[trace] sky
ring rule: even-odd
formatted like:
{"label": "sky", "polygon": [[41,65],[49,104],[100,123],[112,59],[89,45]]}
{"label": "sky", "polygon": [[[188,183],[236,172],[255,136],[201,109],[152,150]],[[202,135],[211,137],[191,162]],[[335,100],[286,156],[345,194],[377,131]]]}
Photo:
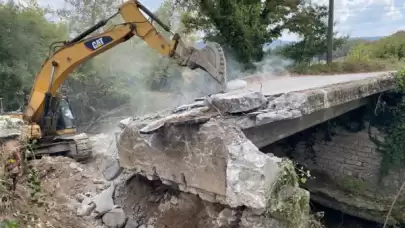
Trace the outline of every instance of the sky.
{"label": "sky", "polygon": [[[405,29],[405,0],[335,0],[335,8],[334,13],[337,24],[335,30],[341,35],[348,35],[351,37],[365,37],[384,36],[389,35],[399,30]],[[38,0],[41,5],[49,5],[56,9],[64,6],[64,0]],[[141,0],[139,1],[151,10],[156,10],[164,0]],[[284,33],[281,39],[291,41],[297,40],[299,38],[294,34]],[[306,0],[312,4],[328,4],[329,0]]]}

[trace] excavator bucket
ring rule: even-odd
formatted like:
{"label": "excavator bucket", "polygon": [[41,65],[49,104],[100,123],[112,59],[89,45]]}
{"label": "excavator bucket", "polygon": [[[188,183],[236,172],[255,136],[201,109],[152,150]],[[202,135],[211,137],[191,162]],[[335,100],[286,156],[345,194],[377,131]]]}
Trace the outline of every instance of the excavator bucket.
{"label": "excavator bucket", "polygon": [[220,84],[222,88],[222,92],[226,91],[227,76],[227,68],[225,55],[223,49],[219,43],[211,42],[206,44],[205,48],[198,50],[194,50],[190,57],[189,61],[195,63],[195,67],[204,70]]}
{"label": "excavator bucket", "polygon": [[205,71],[221,85],[223,93],[226,89],[226,85],[227,81],[226,60],[223,49],[218,43],[212,42],[207,43],[203,49],[196,49],[192,47],[187,47],[180,39],[176,49],[177,58],[181,66],[186,66],[191,69],[199,68]]}

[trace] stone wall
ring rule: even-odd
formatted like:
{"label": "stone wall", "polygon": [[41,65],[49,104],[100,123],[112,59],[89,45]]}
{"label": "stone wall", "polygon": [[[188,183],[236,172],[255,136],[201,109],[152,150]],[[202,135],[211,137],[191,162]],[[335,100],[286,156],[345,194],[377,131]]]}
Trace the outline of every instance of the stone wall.
{"label": "stone wall", "polygon": [[[327,175],[330,179],[334,181],[344,188],[360,188],[365,195],[383,195],[384,197],[391,198],[396,194],[405,178],[404,170],[400,170],[392,171],[381,179],[380,172],[380,166],[382,158],[382,154],[378,150],[376,145],[370,139],[367,129],[357,132],[349,132],[343,129],[337,129],[336,135],[329,140],[325,140],[323,132],[316,135],[316,141],[311,150],[304,142],[298,143],[296,149],[292,155],[294,160],[298,161],[306,165],[311,169]],[[373,129],[373,134],[381,134],[375,129]]]}
{"label": "stone wall", "polygon": [[370,140],[367,131],[366,130],[354,133],[341,131],[329,141],[325,141],[321,139],[322,135],[318,135],[318,139],[314,146],[312,152],[315,159],[311,159],[308,154],[310,152],[303,141],[299,143],[293,156],[298,161],[303,162],[313,168],[329,175],[332,179],[337,180],[343,179],[348,176],[357,178],[375,183],[377,183],[379,174],[381,155],[377,150],[377,146]]}
{"label": "stone wall", "polygon": [[[325,206],[330,207],[361,218],[378,222],[383,222],[391,204],[398,191],[405,180],[405,170],[391,170],[389,174],[380,179],[380,163],[382,159],[382,153],[377,150],[377,146],[370,140],[367,129],[356,132],[350,132],[340,127],[335,130],[335,135],[325,141],[325,133],[319,130],[313,131],[313,135],[309,134],[300,135],[300,141],[291,144],[294,140],[279,142],[262,150],[267,153],[273,153],[277,156],[281,157],[286,156],[291,158],[311,171],[314,179],[308,181],[306,186],[311,193],[311,199]],[[394,211],[404,211],[401,208],[405,201],[405,193],[400,195]],[[403,213],[393,213],[392,217],[393,221],[405,221]],[[297,143],[292,151],[289,151],[286,145],[293,146],[291,145]],[[372,135],[377,134],[381,139],[381,134],[375,128]]]}

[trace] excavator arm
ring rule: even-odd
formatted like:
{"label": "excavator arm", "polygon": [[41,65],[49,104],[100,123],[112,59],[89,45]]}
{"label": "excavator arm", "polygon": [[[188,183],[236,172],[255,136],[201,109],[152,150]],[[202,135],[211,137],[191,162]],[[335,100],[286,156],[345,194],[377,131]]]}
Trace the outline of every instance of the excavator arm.
{"label": "excavator arm", "polygon": [[[42,130],[43,126],[50,126],[46,123],[46,117],[52,121],[52,115],[55,111],[53,107],[55,98],[57,91],[68,76],[73,71],[82,63],[126,41],[132,37],[137,36],[144,40],[148,45],[162,55],[175,59],[180,66],[185,66],[192,69],[199,68],[209,73],[214,79],[220,83],[223,90],[226,82],[226,78],[225,73],[226,65],[223,51],[219,44],[211,43],[201,50],[197,50],[186,46],[176,33],[170,41],[164,38],[144,15],[145,14],[153,21],[157,22],[165,31],[170,31],[169,27],[163,23],[145,7],[136,0],[131,0],[122,4],[116,14],[105,20],[101,21],[78,36],[70,41],[64,43],[62,47],[53,53],[44,63],[40,71],[37,75],[28,101],[28,105],[24,114],[24,119],[30,122],[40,124]],[[92,36],[89,35],[106,24],[112,18],[120,13],[125,22],[121,24],[115,25],[109,30],[103,33]]]}

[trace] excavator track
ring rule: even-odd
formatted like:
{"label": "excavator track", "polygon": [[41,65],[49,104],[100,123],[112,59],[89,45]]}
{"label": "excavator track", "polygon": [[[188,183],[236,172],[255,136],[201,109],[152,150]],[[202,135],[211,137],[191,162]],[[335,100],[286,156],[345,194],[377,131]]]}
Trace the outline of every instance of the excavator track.
{"label": "excavator track", "polygon": [[67,136],[59,137],[50,139],[46,138],[42,140],[39,140],[33,148],[33,154],[29,157],[34,157],[46,155],[51,155],[49,156],[57,155],[61,155],[66,156],[72,158],[77,161],[84,162],[92,157],[92,147],[90,143],[89,139],[86,134],[78,134],[80,135]]}
{"label": "excavator track", "polygon": [[77,135],[73,138],[76,148],[75,153],[72,149],[71,151],[67,153],[67,156],[71,157],[77,161],[83,161],[87,160],[92,157],[92,147],[88,138],[87,135]]}

